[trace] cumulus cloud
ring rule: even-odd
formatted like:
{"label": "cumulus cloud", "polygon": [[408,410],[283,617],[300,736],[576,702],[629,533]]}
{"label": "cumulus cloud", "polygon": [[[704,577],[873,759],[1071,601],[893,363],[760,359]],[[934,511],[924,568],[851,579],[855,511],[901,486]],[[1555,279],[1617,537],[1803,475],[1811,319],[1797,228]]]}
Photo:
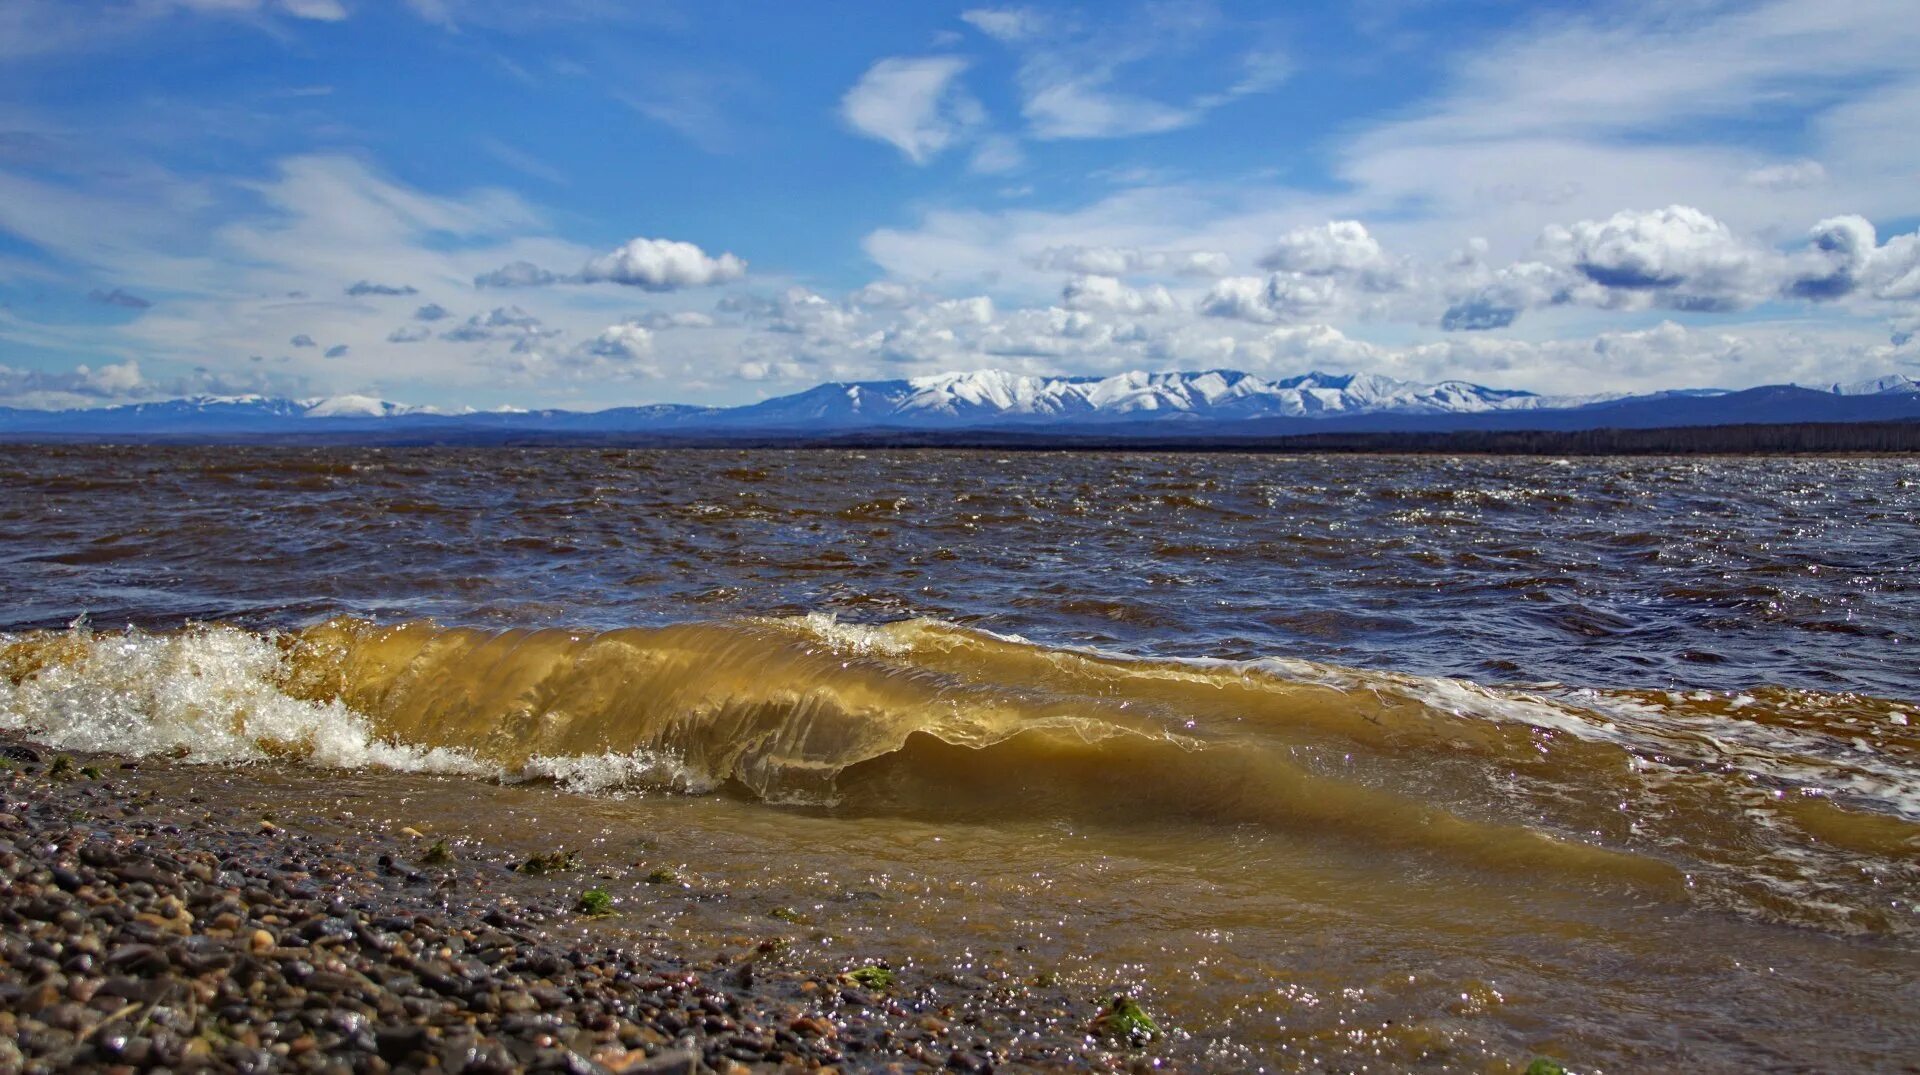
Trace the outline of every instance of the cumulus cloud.
{"label": "cumulus cloud", "polygon": [[1457,293],[1440,321],[1444,329],[1477,330],[1506,327],[1524,310],[1570,304],[1609,309],[1664,309],[1719,312],[1745,310],[1778,299],[1820,302],[1844,302],[1864,307],[1899,303],[1920,293],[1920,271],[1914,264],[1920,233],[1897,236],[1880,246],[1872,223],[1851,214],[1821,220],[1807,234],[1806,248],[1788,253],[1738,234],[1711,215],[1684,205],[1656,211],[1621,211],[1608,218],[1545,228],[1536,247],[1537,258],[1490,272],[1475,260],[1456,265],[1468,287]]}
{"label": "cumulus cloud", "polygon": [[1445,331],[1485,331],[1509,327],[1519,315],[1519,308],[1505,305],[1485,298],[1475,297],[1455,304],[1447,308],[1442,317],[1441,326]]}
{"label": "cumulus cloud", "polygon": [[851,305],[870,308],[903,308],[919,300],[921,296],[917,290],[907,285],[893,281],[874,281],[852,292],[847,299]]}
{"label": "cumulus cloud", "polygon": [[1874,298],[1891,301],[1907,301],[1920,299],[1920,230],[1891,238],[1874,252],[1868,263],[1868,285]]}
{"label": "cumulus cloud", "polygon": [[504,306],[495,308],[483,314],[475,314],[461,324],[440,334],[440,339],[458,342],[510,341],[516,351],[525,352],[536,346],[540,341],[559,335],[561,330],[546,327],[541,319],[517,306]]}
{"label": "cumulus cloud", "polygon": [[424,325],[408,325],[395,328],[386,337],[387,342],[394,343],[414,343],[423,341],[432,337],[432,331]]}
{"label": "cumulus cloud", "polygon": [[1113,276],[1088,275],[1074,277],[1063,287],[1061,305],[1072,310],[1096,310],[1136,315],[1172,312],[1178,304],[1166,287],[1157,285],[1142,289],[1131,288]]}
{"label": "cumulus cloud", "polygon": [[1543,248],[1605,291],[1609,304],[1625,306],[1654,305],[1693,310],[1729,310],[1751,305],[1767,296],[1773,252],[1736,237],[1724,223],[1693,207],[1677,205],[1650,212],[1622,211],[1603,221],[1580,221],[1567,228],[1550,227],[1542,237]]}
{"label": "cumulus cloud", "polygon": [[417,289],[409,285],[390,285],[362,279],[346,288],[345,294],[355,297],[378,296],[405,296],[417,294]]}
{"label": "cumulus cloud", "polygon": [[1852,293],[1860,286],[1861,278],[1877,252],[1877,238],[1874,226],[1862,217],[1849,215],[1827,219],[1816,224],[1809,234],[1809,247],[1801,269],[1788,284],[1786,290],[1793,296],[1817,300],[1835,299]]}
{"label": "cumulus cloud", "polygon": [[656,292],[724,284],[744,277],[748,263],[730,252],[711,257],[695,244],[673,240],[638,237],[605,254],[588,260],[576,274],[560,275],[521,259],[473,278],[477,288],[529,288],[565,284],[611,282]]}
{"label": "cumulus cloud", "polygon": [[1209,316],[1269,323],[1311,319],[1338,305],[1341,297],[1339,283],[1332,278],[1292,272],[1276,272],[1267,277],[1231,277],[1219,280],[1200,302],[1200,311]]}
{"label": "cumulus cloud", "polygon": [[841,116],[852,128],[869,137],[889,143],[915,164],[924,164],[980,126],[986,118],[980,106],[957,82],[968,62],[955,56],[890,57],[875,63],[841,99]]}
{"label": "cumulus cloud", "polygon": [[509,354],[495,359],[492,364],[511,373],[532,379],[550,378],[557,375],[571,381],[602,381],[629,380],[655,376],[659,371],[648,361],[653,351],[653,332],[636,322],[628,321],[606,327],[591,337],[569,348],[549,349],[534,338],[514,347]]}
{"label": "cumulus cloud", "polygon": [[1380,245],[1360,221],[1339,219],[1316,227],[1299,228],[1282,235],[1275,246],[1259,260],[1260,267],[1271,270],[1296,272],[1308,275],[1333,275],[1343,273],[1356,273],[1377,269],[1386,263],[1386,256]]}
{"label": "cumulus cloud", "polygon": [[744,381],[759,382],[772,380],[797,381],[807,376],[809,371],[808,367],[798,362],[782,362],[748,361],[739,364],[735,370],[735,376]]}
{"label": "cumulus cloud", "polygon": [[149,308],[153,305],[151,301],[117,287],[106,291],[92,290],[87,297],[93,302],[128,309],[143,310]]}
{"label": "cumulus cloud", "polygon": [[1448,307],[1441,321],[1442,328],[1449,331],[1481,331],[1509,327],[1523,310],[1561,304],[1570,301],[1570,280],[1565,270],[1540,262],[1530,261],[1516,263],[1496,271],[1489,281]]}
{"label": "cumulus cloud", "polygon": [[324,357],[328,359],[336,359],[346,357],[350,352],[350,347],[344,344],[340,344],[329,347],[324,353]]}
{"label": "cumulus cloud", "polygon": [[582,345],[587,353],[597,357],[624,360],[636,360],[644,358],[651,352],[653,344],[653,333],[641,325],[629,322],[610,326]]}
{"label": "cumulus cloud", "polygon": [[524,260],[512,262],[497,269],[477,275],[474,279],[474,285],[479,288],[501,288],[546,286],[562,281],[562,277]]}
{"label": "cumulus cloud", "polygon": [[302,333],[292,337],[289,342],[291,346],[298,348],[312,348],[317,346],[315,340],[308,334]]}
{"label": "cumulus cloud", "polygon": [[429,303],[417,308],[413,316],[415,320],[430,322],[443,320],[453,315],[447,308],[436,303]]}
{"label": "cumulus cloud", "polygon": [[137,361],[130,360],[96,367],[84,364],[65,372],[13,368],[0,364],[0,398],[21,404],[61,406],[92,405],[105,401],[118,401],[144,396],[150,387],[143,377]]}
{"label": "cumulus cloud", "polygon": [[662,239],[635,238],[617,249],[587,262],[578,276],[584,282],[611,282],[653,291],[667,291],[681,288],[711,286],[737,280],[745,275],[748,263],[728,252],[714,258],[692,243]]}

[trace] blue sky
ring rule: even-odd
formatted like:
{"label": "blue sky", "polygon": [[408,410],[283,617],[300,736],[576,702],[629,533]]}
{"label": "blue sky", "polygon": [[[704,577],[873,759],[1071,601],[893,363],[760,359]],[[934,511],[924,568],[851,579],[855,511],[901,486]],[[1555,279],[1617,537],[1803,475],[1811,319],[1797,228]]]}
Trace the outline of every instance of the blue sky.
{"label": "blue sky", "polygon": [[1097,5],[617,3],[606,0],[0,0],[0,405],[88,406],[191,393],[366,394],[442,407],[746,401],[828,380],[909,377],[989,367],[1045,374],[1232,367],[1275,376],[1315,368],[1570,393],[1868,379],[1920,365],[1920,23],[1905,2],[1574,5],[1396,0],[1320,5],[1178,2]]}

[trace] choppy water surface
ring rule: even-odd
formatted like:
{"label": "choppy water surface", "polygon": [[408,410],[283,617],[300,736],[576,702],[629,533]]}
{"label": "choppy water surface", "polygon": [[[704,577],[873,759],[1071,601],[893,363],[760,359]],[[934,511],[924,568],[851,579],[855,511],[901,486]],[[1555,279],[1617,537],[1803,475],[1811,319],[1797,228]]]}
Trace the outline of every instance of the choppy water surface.
{"label": "choppy water surface", "polygon": [[[1493,1067],[1547,1049],[1596,1067],[1886,1064],[1920,1054],[1920,711],[1919,465],[1896,459],[1551,460],[945,453],[262,450],[8,449],[0,467],[0,722],[73,746],[322,767],[409,803],[407,816],[509,841],[583,832],[611,846],[667,831],[684,864],[749,901],[808,905],[821,930],[929,967],[1010,958],[1100,990],[1138,989],[1183,1029],[1166,1052],[1179,1067]],[[742,927],[723,908],[658,906],[694,939]]]}

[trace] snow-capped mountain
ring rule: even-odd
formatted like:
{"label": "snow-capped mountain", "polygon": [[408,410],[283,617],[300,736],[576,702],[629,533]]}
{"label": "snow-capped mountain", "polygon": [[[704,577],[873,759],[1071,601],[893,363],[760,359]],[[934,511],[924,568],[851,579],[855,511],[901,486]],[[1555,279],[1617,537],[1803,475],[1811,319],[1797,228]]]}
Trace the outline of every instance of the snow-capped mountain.
{"label": "snow-capped mountain", "polygon": [[94,409],[47,411],[0,409],[0,434],[13,439],[143,437],[401,437],[426,441],[525,434],[806,437],[850,432],[1001,428],[1027,431],[1080,430],[1277,435],[1311,431],[1549,429],[1920,419],[1920,382],[1897,374],[1867,382],[1812,387],[1779,385],[1734,392],[1708,389],[1679,390],[1636,396],[1547,396],[1456,381],[1416,383],[1376,375],[1312,373],[1272,380],[1232,370],[1122,374],[1106,377],[1047,377],[988,370],[895,380],[833,383],[749,405],[727,408],[658,404],[586,412],[549,409],[442,412],[359,394],[297,400],[257,396],[207,396]]}
{"label": "snow-capped mountain", "polygon": [[861,422],[882,425],[956,425],[1072,421],[1112,421],[1352,415],[1382,412],[1456,414],[1539,407],[1548,400],[1532,393],[1487,388],[1458,381],[1422,385],[1374,375],[1310,373],[1277,381],[1229,370],[1159,373],[1130,372],[1107,377],[1044,377],[989,370],[888,381],[828,383],[802,393],[732,410],[726,420],[771,425]]}
{"label": "snow-capped mountain", "polygon": [[1807,386],[1839,395],[1854,396],[1907,394],[1920,393],[1920,381],[1903,375],[1894,374],[1879,378],[1855,383],[1836,383],[1825,385]]}
{"label": "snow-capped mountain", "polygon": [[376,397],[354,394],[348,394],[300,401],[304,411],[303,417],[311,419],[334,418],[391,418],[405,415],[438,413],[437,408],[420,407],[383,400]]}

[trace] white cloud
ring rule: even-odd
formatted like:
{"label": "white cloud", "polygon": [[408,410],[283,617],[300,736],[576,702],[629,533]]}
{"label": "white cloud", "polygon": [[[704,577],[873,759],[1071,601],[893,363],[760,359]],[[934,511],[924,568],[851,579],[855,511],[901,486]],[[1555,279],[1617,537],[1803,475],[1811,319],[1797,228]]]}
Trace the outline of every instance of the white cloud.
{"label": "white cloud", "polygon": [[1071,310],[1094,310],[1135,315],[1172,312],[1178,304],[1166,287],[1157,285],[1142,289],[1131,288],[1112,276],[1089,275],[1073,277],[1062,290],[1061,305]]}
{"label": "white cloud", "polygon": [[1012,9],[974,9],[963,12],[960,18],[991,38],[1007,43],[1020,42],[1040,35],[1047,26],[1044,17],[1034,11],[1016,8]]}
{"label": "white cloud", "polygon": [[1075,76],[1049,74],[1035,76],[1022,110],[1035,137],[1046,139],[1083,139],[1127,137],[1171,131],[1190,125],[1199,119],[1200,112],[1114,91],[1107,86],[1110,72]]}
{"label": "white cloud", "polygon": [[728,252],[713,258],[692,243],[663,239],[635,238],[617,249],[588,261],[578,276],[584,282],[612,282],[652,291],[667,291],[681,288],[710,286],[740,279],[746,274],[747,262]]}
{"label": "white cloud", "polygon": [[969,171],[978,174],[995,175],[1017,170],[1025,164],[1025,156],[1016,140],[1007,136],[995,134],[986,134],[980,136],[969,162]]}
{"label": "white cloud", "polygon": [[1687,311],[1741,311],[1778,299],[1844,303],[1864,312],[1891,313],[1876,306],[1913,297],[1900,282],[1912,267],[1913,251],[1920,243],[1913,235],[1897,236],[1881,247],[1872,224],[1858,214],[1827,218],[1810,229],[1806,249],[1790,253],[1739,235],[1722,222],[1692,207],[1673,206],[1657,211],[1622,211],[1607,218],[1545,228],[1537,245],[1538,260],[1521,261],[1489,274],[1477,263],[1462,266],[1463,277],[1475,285],[1448,308],[1441,325],[1452,330],[1505,328],[1524,309],[1572,304],[1608,309],[1662,308]]}
{"label": "white cloud", "polygon": [[1276,244],[1258,263],[1262,268],[1314,275],[1330,275],[1361,272],[1377,268],[1387,263],[1383,250],[1361,222],[1354,220],[1339,220],[1316,226],[1295,229],[1280,237]]}
{"label": "white cloud", "polygon": [[1190,54],[1199,43],[1222,32],[1223,26],[1213,9],[1200,5],[1159,4],[1143,6],[1120,17],[1088,25],[1070,15],[1027,8],[971,9],[960,15],[963,21],[1020,56],[1018,80],[1029,135],[1042,140],[1115,138],[1160,133],[1192,125],[1227,102],[1274,88],[1288,76],[1292,67],[1283,51],[1266,44],[1241,53],[1236,58],[1237,75],[1221,89],[1176,102],[1121,88],[1122,75],[1147,60]]}
{"label": "white cloud", "polygon": [[292,17],[320,21],[342,21],[348,17],[348,10],[337,0],[279,0],[277,7]]}
{"label": "white cloud", "polygon": [[[980,105],[957,83],[968,64],[958,56],[891,57],[875,63],[841,99],[841,115],[856,131],[894,146],[915,164],[924,164],[950,146],[962,140],[985,121]],[[988,158],[986,171],[1008,160],[1004,154]]]}
{"label": "white cloud", "polygon": [[1289,272],[1276,272],[1263,279],[1256,277],[1229,277],[1215,283],[1200,303],[1201,312],[1208,315],[1264,323],[1299,321],[1322,316],[1339,304],[1341,296],[1339,283],[1328,277]]}
{"label": "white cloud", "polygon": [[0,57],[12,58],[100,49],[152,30],[153,25],[171,17],[194,16],[236,19],[271,27],[279,19],[337,22],[349,18],[350,11],[338,0],[141,0],[100,10],[104,5],[75,3],[70,0],[10,0],[0,5]]}
{"label": "white cloud", "polygon": [[82,363],[66,373],[17,369],[0,364],[0,397],[14,405],[67,407],[99,405],[104,402],[116,402],[140,396],[148,386],[136,360],[95,367]]}
{"label": "white cloud", "polygon": [[1491,274],[1490,278],[1471,294],[1455,301],[1443,314],[1441,328],[1448,330],[1480,331],[1505,328],[1524,310],[1571,302],[1571,283],[1565,270],[1537,261],[1525,261],[1507,266]]}
{"label": "white cloud", "polygon": [[1920,230],[1887,240],[1886,244],[1876,249],[1868,263],[1871,293],[1875,298],[1892,301],[1920,300]]}
{"label": "white cloud", "polygon": [[901,308],[911,304],[921,297],[918,291],[908,286],[894,281],[874,281],[856,290],[848,296],[850,305],[879,308]]}
{"label": "white cloud", "polygon": [[564,278],[525,260],[518,260],[474,277],[473,284],[477,288],[539,287],[561,282]]}
{"label": "white cloud", "polygon": [[407,296],[417,294],[418,289],[410,285],[396,285],[372,282],[364,278],[345,288],[345,294],[355,297],[398,296]]}
{"label": "white cloud", "polygon": [[523,353],[534,348],[543,340],[562,334],[563,330],[547,327],[540,318],[518,306],[501,306],[482,314],[472,315],[463,323],[441,333],[439,339],[463,343],[491,341],[508,341],[515,350]]}
{"label": "white cloud", "polygon": [[627,361],[645,359],[653,350],[653,333],[641,325],[629,322],[609,326],[583,345],[585,352],[596,357]]}
{"label": "white cloud", "polygon": [[1197,276],[1223,276],[1231,271],[1231,259],[1224,254],[1210,251],[1176,252],[1105,246],[1097,247],[1066,246],[1045,248],[1029,259],[1030,263],[1043,270],[1092,275],[1119,276],[1166,273]]}
{"label": "white cloud", "polygon": [[1763,300],[1771,293],[1777,253],[1736,237],[1726,224],[1692,207],[1676,205],[1657,211],[1621,211],[1603,221],[1580,221],[1566,228],[1549,228],[1540,240],[1547,252],[1605,291],[1608,303],[1625,306],[1653,304],[1680,309],[1739,309]]}
{"label": "white cloud", "polygon": [[1453,334],[1391,345],[1374,342],[1310,316],[1335,277],[1276,273],[1309,294],[1274,294],[1270,278],[1230,278],[1215,285],[1211,302],[1241,289],[1243,310],[1193,312],[1129,298],[1125,286],[1110,278],[1077,282],[1076,305],[1002,308],[984,296],[942,300],[922,298],[904,306],[876,307],[835,303],[801,290],[747,312],[751,321],[779,327],[742,338],[743,376],[801,387],[814,381],[898,376],[986,368],[1042,373],[1106,373],[1129,369],[1239,368],[1276,375],[1319,369],[1380,374],[1414,380],[1468,379],[1491,385],[1573,394],[1696,386],[1738,387],[1787,381],[1865,380],[1919,357],[1920,344],[1891,345],[1883,332],[1855,325],[1770,322],[1707,330],[1668,322],[1650,328],[1539,340]]}
{"label": "white cloud", "polygon": [[653,330],[711,328],[717,323],[712,315],[703,312],[690,310],[652,312],[635,319],[634,323]]}
{"label": "white cloud", "polygon": [[1740,179],[1748,185],[1769,190],[1798,190],[1811,188],[1827,182],[1828,174],[1824,166],[1814,160],[1800,160],[1757,167],[1743,174]]}

